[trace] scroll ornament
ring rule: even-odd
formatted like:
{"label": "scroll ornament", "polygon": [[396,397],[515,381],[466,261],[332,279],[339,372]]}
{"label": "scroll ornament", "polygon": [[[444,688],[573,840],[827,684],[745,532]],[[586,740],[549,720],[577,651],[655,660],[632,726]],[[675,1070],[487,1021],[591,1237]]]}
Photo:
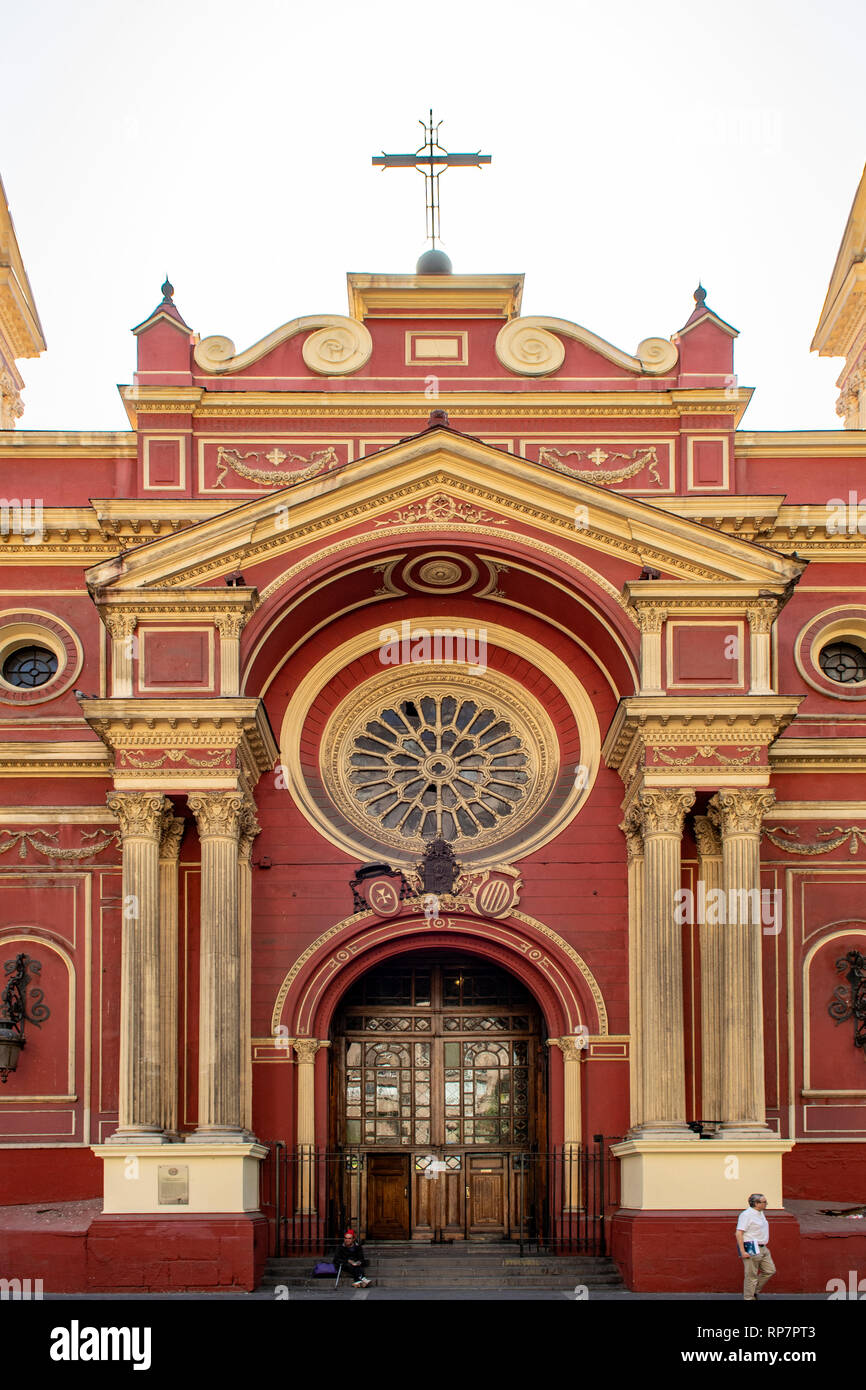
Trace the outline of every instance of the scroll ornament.
{"label": "scroll ornament", "polygon": [[364,323],[339,315],[315,315],[291,320],[240,354],[236,354],[234,342],[226,336],[213,335],[200,341],[194,349],[195,362],[204,371],[220,375],[239,372],[256,362],[283,343],[302,333],[307,333],[302,349],[303,360],[310,371],[322,376],[338,376],[352,374],[367,364],[372,354],[372,338]]}
{"label": "scroll ornament", "polygon": [[565,348],[561,338],[573,339],[627,370],[640,374],[660,376],[672,371],[678,360],[678,351],[670,341],[660,338],[647,338],[639,344],[635,355],[626,353],[579,325],[566,320],[537,316],[514,318],[499,331],[495,345],[497,358],[506,369],[516,374],[528,376],[544,376],[557,372],[565,360]]}

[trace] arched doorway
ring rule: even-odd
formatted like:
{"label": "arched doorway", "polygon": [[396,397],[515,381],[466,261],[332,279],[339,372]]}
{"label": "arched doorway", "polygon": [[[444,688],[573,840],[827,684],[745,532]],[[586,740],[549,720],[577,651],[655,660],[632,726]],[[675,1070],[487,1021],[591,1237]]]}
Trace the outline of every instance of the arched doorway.
{"label": "arched doorway", "polygon": [[330,1146],[345,1156],[338,1169],[351,1188],[341,1194],[368,1239],[503,1240],[517,1234],[526,1200],[527,1154],[545,1150],[547,1139],[547,1057],[539,1008],[521,980],[493,961],[454,948],[412,950],[377,964],[350,984],[335,1013],[331,1035]]}

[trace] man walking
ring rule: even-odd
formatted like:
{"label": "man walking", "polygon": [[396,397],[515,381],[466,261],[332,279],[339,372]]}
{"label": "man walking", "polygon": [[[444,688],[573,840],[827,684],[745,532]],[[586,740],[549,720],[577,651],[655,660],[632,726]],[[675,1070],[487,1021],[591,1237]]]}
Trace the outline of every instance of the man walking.
{"label": "man walking", "polygon": [[770,1278],[777,1272],[769,1251],[769,1228],[765,1213],[767,1199],[762,1193],[749,1195],[748,1206],[739,1214],[736,1230],[736,1239],[744,1270],[744,1301],[754,1301]]}

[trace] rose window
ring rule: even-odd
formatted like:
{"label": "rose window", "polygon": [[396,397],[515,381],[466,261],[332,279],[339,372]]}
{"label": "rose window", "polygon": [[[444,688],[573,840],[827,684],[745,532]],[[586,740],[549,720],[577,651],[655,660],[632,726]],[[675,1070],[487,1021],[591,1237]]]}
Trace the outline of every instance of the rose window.
{"label": "rose window", "polygon": [[462,836],[472,840],[512,816],[526,795],[531,778],[527,750],[514,722],[483,699],[464,698],[448,693],[396,700],[385,706],[354,735],[348,779],[354,798],[370,819],[407,840],[442,837],[452,843]]}

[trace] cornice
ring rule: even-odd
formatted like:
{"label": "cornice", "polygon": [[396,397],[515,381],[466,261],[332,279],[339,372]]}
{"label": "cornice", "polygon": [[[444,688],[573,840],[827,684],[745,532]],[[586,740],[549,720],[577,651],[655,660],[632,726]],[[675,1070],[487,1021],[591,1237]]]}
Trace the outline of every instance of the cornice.
{"label": "cornice", "polygon": [[78,459],[90,460],[96,457],[126,457],[135,458],[137,454],[137,436],[134,431],[108,432],[37,431],[16,430],[12,431],[0,431],[0,458],[27,457]]}
{"label": "cornice", "polygon": [[[355,391],[208,391],[200,387],[147,386],[122,386],[118,388],[133,425],[140,414],[191,414],[195,419],[244,417],[255,418],[280,417],[288,423],[298,419],[358,418],[363,420],[389,418],[428,420],[431,400],[421,391],[372,390],[366,377]],[[556,389],[526,392],[520,389],[522,382],[516,378],[512,389],[470,390],[440,389],[436,405],[456,417],[495,418],[653,417],[675,419],[690,415],[730,416],[732,427],[742,418],[753,393],[752,388],[724,389],[698,388],[651,391],[630,389],[603,391]]]}
{"label": "cornice", "polygon": [[[115,754],[131,750],[148,750],[168,755],[183,749],[237,750],[245,771],[253,774],[252,780],[274,766],[279,755],[262,699],[245,697],[175,698],[84,699],[79,703],[83,717],[109,750]],[[191,775],[188,768],[161,770],[155,764],[128,768],[124,780],[144,780],[173,783]],[[218,775],[225,776],[230,769],[223,767]],[[207,767],[206,763],[199,758],[198,766]]]}
{"label": "cornice", "polygon": [[112,759],[107,749],[94,741],[64,742],[32,741],[28,742],[5,742],[0,745],[0,776],[7,777],[111,777]]}
{"label": "cornice", "polygon": [[[742,744],[748,746],[769,746],[793,720],[804,697],[769,695],[660,696],[627,696],[620,701],[602,745],[602,755],[609,767],[620,772],[624,780],[634,775],[633,764],[636,756],[642,759],[646,749],[660,744],[689,746]],[[705,778],[715,770],[712,765],[691,769],[678,769],[677,773],[687,782]],[[764,770],[757,766],[751,771],[754,776],[766,775]],[[670,768],[656,770],[661,777],[670,777]]]}
{"label": "cornice", "polygon": [[818,431],[739,431],[735,433],[734,446],[735,456],[746,458],[784,458],[797,453],[807,454],[810,458],[819,457],[848,457],[862,454],[866,457],[866,430],[848,430],[841,429]]}
{"label": "cornice", "polygon": [[866,738],[854,739],[837,738],[821,739],[795,738],[781,738],[769,748],[770,764],[773,770],[780,773],[799,772],[831,772],[855,774],[862,777],[866,769]]}

